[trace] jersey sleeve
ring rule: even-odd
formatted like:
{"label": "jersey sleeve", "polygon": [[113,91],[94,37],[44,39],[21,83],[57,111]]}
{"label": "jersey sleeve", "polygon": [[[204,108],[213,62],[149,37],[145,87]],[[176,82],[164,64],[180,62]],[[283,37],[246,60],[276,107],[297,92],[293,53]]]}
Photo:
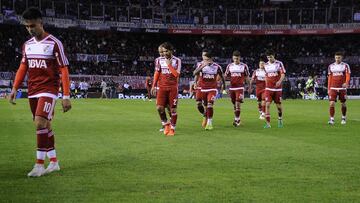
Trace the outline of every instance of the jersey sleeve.
{"label": "jersey sleeve", "polygon": [[331,69],[331,65],[329,65],[328,68],[328,76],[332,75]]}
{"label": "jersey sleeve", "polygon": [[226,78],[230,72],[230,70],[229,69],[231,64],[228,64],[226,68],[225,73],[224,74]]}
{"label": "jersey sleeve", "polygon": [[248,66],[245,64],[245,68],[244,72],[246,76],[249,76],[250,74]]}
{"label": "jersey sleeve", "polygon": [[160,72],[161,68],[160,70],[159,58],[156,58],[155,61],[154,65],[155,63],[155,70],[156,72]]}
{"label": "jersey sleeve", "polygon": [[347,74],[351,74],[350,66],[347,64],[345,66],[345,71]]}
{"label": "jersey sleeve", "polygon": [[256,80],[256,70],[254,70],[252,74],[252,80]]}
{"label": "jersey sleeve", "polygon": [[54,48],[54,55],[57,61],[59,67],[69,66],[69,62],[65,54],[64,47],[63,49],[63,45],[60,41],[56,41]]}
{"label": "jersey sleeve", "polygon": [[279,70],[280,74],[285,74],[286,72],[285,68],[282,62],[279,62]]}
{"label": "jersey sleeve", "polygon": [[22,53],[21,64],[28,66],[26,65],[28,65],[27,62],[27,58],[25,50],[25,44],[23,44],[22,49]]}
{"label": "jersey sleeve", "polygon": [[180,72],[182,67],[182,64],[181,59],[177,59],[177,67],[176,68],[177,72],[181,73]]}

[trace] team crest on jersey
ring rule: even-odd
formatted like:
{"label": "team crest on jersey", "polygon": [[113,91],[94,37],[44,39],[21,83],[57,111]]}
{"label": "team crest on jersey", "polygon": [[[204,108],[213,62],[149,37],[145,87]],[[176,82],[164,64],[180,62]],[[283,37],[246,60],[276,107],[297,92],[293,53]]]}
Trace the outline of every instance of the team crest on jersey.
{"label": "team crest on jersey", "polygon": [[44,46],[44,50],[43,48],[44,53],[52,52],[51,51],[51,49],[49,45]]}
{"label": "team crest on jersey", "polygon": [[46,69],[47,67],[46,62],[45,60],[37,59],[30,59],[29,58],[28,63],[29,68],[44,68]]}

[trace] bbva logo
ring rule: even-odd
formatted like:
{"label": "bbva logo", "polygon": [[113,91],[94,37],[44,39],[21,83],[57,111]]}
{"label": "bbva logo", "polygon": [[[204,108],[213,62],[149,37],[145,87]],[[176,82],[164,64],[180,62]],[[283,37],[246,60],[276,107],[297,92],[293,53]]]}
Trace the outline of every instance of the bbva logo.
{"label": "bbva logo", "polygon": [[34,59],[30,59],[29,58],[28,63],[29,68],[47,68],[46,61],[44,60]]}

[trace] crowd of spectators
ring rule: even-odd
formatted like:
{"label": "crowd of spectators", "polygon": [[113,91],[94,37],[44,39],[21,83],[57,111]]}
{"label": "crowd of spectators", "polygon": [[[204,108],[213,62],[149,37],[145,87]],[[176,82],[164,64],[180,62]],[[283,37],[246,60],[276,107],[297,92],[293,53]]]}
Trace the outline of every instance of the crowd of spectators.
{"label": "crowd of spectators", "polygon": [[[60,39],[63,43],[71,64],[70,68],[71,74],[127,75],[138,75],[145,76],[148,71],[152,72],[154,68],[153,60],[158,56],[157,49],[158,45],[165,41],[171,42],[175,48],[175,55],[181,58],[198,57],[193,60],[183,60],[182,77],[191,77],[196,62],[201,59],[201,50],[205,48],[213,51],[218,58],[227,59],[227,61],[221,61],[224,68],[230,60],[233,50],[239,50],[242,55],[243,61],[249,65],[251,69],[256,68],[259,60],[266,49],[272,49],[277,53],[276,57],[284,63],[290,76],[307,76],[311,74],[322,76],[326,74],[328,64],[336,51],[341,51],[345,52],[346,56],[360,56],[360,37],[356,35],[301,36],[228,36],[178,35],[162,34],[140,33],[126,33],[110,31],[94,31],[71,29],[60,29],[47,27],[46,30]],[[0,25],[0,29],[4,31],[0,33],[0,71],[16,71],[20,61],[22,44],[29,36],[24,27],[17,25]],[[76,53],[87,54],[104,54],[108,55],[108,62],[90,62],[78,61],[76,57]],[[359,64],[352,62],[350,63],[352,70],[354,76],[360,73]],[[306,64],[298,59],[314,57],[320,61],[314,61]]]}

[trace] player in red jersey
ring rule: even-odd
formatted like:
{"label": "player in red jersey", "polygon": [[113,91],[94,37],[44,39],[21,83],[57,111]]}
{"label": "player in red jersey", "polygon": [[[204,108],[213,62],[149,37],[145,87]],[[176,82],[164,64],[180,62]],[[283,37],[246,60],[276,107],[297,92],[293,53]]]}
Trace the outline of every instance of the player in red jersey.
{"label": "player in red jersey", "polygon": [[[155,96],[156,92],[156,86],[158,85],[159,89],[157,93],[157,109],[159,113],[160,118],[162,122],[165,126],[164,133],[167,136],[174,136],[177,119],[177,115],[178,91],[178,84],[181,68],[181,60],[173,55],[173,47],[170,43],[166,42],[160,45],[162,48],[164,56],[160,57],[156,61],[155,67],[155,71],[153,85],[151,91]],[[168,104],[170,106],[171,114],[171,119],[169,123],[166,117],[165,108]]]}
{"label": "player in red jersey", "polygon": [[236,127],[240,125],[240,123],[241,103],[243,103],[244,97],[244,87],[245,81],[249,83],[249,70],[248,66],[244,63],[240,62],[240,52],[238,51],[234,51],[232,55],[232,57],[233,63],[229,64],[226,69],[225,73],[225,77],[230,76],[230,84],[229,91],[232,103],[233,103],[235,117],[233,123],[234,126]]}
{"label": "player in red jersey", "polygon": [[282,114],[282,106],[281,102],[282,92],[282,81],[284,80],[286,71],[282,62],[275,59],[275,53],[271,50],[267,51],[266,56],[268,60],[264,67],[266,73],[265,78],[265,90],[266,112],[266,116],[265,114],[266,122],[264,128],[269,128],[271,127],[270,122],[270,105],[273,99],[277,107],[278,111],[278,127],[281,128],[283,127]]}
{"label": "player in red jersey", "polygon": [[[202,126],[204,129],[206,126],[207,120],[206,113],[206,109],[203,102],[202,94],[201,89],[200,78],[202,74],[201,71],[200,73],[194,76],[194,80],[195,98],[197,106],[197,108],[199,112],[203,117]],[[196,67],[200,67],[202,64],[203,63],[199,62]]]}
{"label": "player in red jersey", "polygon": [[[15,104],[16,93],[27,73],[28,77],[28,97],[36,129],[37,139],[37,151],[36,155],[37,159],[34,168],[28,174],[29,177],[37,177],[60,169],[56,155],[55,148],[54,134],[52,130],[51,122],[53,118],[55,105],[59,89],[60,77],[63,88],[63,99],[62,101],[63,111],[66,112],[71,109],[68,66],[68,60],[65,55],[62,43],[52,35],[44,31],[41,12],[35,8],[29,8],[23,13],[24,25],[32,37],[31,39],[25,42],[22,48],[22,58],[20,66],[17,72],[11,94],[9,99],[10,103]],[[44,166],[44,162],[47,155],[51,162],[45,170]]]}
{"label": "player in red jersey", "polygon": [[[147,90],[148,100],[151,101],[151,91],[152,83],[152,79],[150,75],[150,71],[147,71],[147,75],[145,79],[145,85]],[[144,100],[145,102],[145,99]]]}
{"label": "player in red jersey", "polygon": [[328,92],[330,104],[330,120],[327,122],[331,125],[334,125],[335,103],[337,101],[337,97],[338,97],[341,103],[342,109],[341,107],[342,113],[342,115],[341,124],[346,124],[346,115],[347,109],[346,104],[346,100],[347,94],[346,96],[347,89],[349,86],[351,70],[350,72],[350,66],[346,63],[342,62],[343,58],[343,54],[340,52],[336,52],[335,55],[335,62],[329,65],[328,70]]}
{"label": "player in red jersey", "polygon": [[249,89],[249,93],[253,92],[252,91],[252,85],[255,80],[256,86],[256,95],[258,103],[258,110],[260,114],[259,120],[260,118],[261,120],[265,119],[265,77],[266,73],[264,69],[265,65],[265,62],[262,60],[260,60],[259,64],[259,68],[254,71],[252,75],[252,78],[250,82]]}
{"label": "player in red jersey", "polygon": [[213,106],[218,92],[217,87],[217,77],[219,76],[222,81],[222,87],[221,92],[225,87],[225,80],[223,72],[221,66],[213,62],[213,57],[211,52],[207,50],[203,50],[202,55],[202,60],[201,65],[194,70],[194,76],[198,75],[200,82],[202,96],[202,100],[205,106],[207,107],[206,112],[207,122],[204,130],[212,130],[213,128],[212,122],[213,114]]}

